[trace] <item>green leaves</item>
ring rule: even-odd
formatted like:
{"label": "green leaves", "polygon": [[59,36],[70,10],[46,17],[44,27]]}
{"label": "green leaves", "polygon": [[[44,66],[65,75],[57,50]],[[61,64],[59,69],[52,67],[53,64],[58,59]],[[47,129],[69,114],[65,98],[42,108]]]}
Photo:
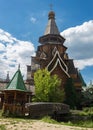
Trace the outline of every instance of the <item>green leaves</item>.
{"label": "green leaves", "polygon": [[65,86],[65,103],[71,106],[69,107],[72,109],[74,109],[76,107],[77,99],[76,89],[75,88],[73,84],[73,81],[70,77],[67,81],[67,82]]}
{"label": "green leaves", "polygon": [[86,106],[93,106],[93,86],[92,85],[86,88],[86,89],[82,91],[82,104]]}
{"label": "green leaves", "polygon": [[45,69],[41,70],[38,70],[34,75],[35,91],[35,101],[39,101],[50,102],[62,102],[64,98],[64,91],[59,88],[61,84],[61,80],[59,79],[57,75],[53,75],[51,76],[49,71],[48,71]]}

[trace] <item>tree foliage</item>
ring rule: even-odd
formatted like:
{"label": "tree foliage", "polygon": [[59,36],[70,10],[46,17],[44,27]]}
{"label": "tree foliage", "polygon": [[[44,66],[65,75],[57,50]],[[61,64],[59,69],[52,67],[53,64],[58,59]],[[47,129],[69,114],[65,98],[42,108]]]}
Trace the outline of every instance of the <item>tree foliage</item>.
{"label": "tree foliage", "polygon": [[59,76],[55,75],[51,76],[49,71],[48,71],[45,69],[41,70],[39,70],[35,72],[34,76],[35,90],[35,101],[50,102],[63,102],[64,96],[64,91],[59,88],[60,84],[61,86],[61,80],[57,77]]}
{"label": "tree foliage", "polygon": [[92,85],[88,87],[82,91],[82,105],[85,106],[90,106],[88,107],[93,106],[93,86]]}
{"label": "tree foliage", "polygon": [[77,99],[76,91],[74,86],[73,83],[72,79],[70,77],[67,81],[66,85],[65,86],[65,103],[71,106],[69,107],[72,109],[74,109],[76,107]]}

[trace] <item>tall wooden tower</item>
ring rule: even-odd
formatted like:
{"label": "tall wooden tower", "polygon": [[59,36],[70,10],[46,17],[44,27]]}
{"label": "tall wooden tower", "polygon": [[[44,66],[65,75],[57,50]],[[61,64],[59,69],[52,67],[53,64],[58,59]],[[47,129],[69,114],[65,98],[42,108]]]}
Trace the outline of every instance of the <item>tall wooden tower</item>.
{"label": "tall wooden tower", "polygon": [[83,83],[84,83],[79,72],[75,67],[73,61],[73,59],[69,59],[68,54],[66,52],[67,48],[64,44],[65,40],[65,38],[61,36],[55,21],[55,13],[52,11],[50,11],[48,15],[48,23],[46,27],[46,29],[44,35],[39,38],[39,42],[40,44],[37,49],[36,54],[36,56],[31,58],[31,66],[27,66],[27,81],[31,84],[33,84],[33,80],[34,72],[39,69],[46,68],[50,71],[52,75],[55,74],[57,74],[62,80],[62,85],[60,86],[64,87],[66,83],[68,78],[72,78],[74,83],[75,88],[76,86],[77,91],[81,91]]}

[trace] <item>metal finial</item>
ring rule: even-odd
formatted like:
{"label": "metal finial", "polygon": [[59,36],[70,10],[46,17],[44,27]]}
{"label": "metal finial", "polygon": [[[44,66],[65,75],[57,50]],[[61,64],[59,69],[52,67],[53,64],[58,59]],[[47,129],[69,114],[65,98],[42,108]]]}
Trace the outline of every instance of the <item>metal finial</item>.
{"label": "metal finial", "polygon": [[20,63],[18,66],[18,70],[20,70]]}
{"label": "metal finial", "polygon": [[10,80],[9,75],[9,71],[7,71],[7,75],[6,80],[8,83]]}

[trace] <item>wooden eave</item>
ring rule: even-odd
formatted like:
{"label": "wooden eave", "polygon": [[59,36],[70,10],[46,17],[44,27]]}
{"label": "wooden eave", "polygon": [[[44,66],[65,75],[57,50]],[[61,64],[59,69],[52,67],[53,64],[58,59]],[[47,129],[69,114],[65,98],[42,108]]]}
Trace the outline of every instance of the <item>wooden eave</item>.
{"label": "wooden eave", "polygon": [[39,38],[39,43],[44,44],[48,42],[49,41],[51,41],[51,37],[52,38],[60,39],[57,41],[61,43],[59,44],[63,44],[65,40],[65,38],[60,35],[56,34],[46,34],[48,35],[44,35],[40,37]]}

